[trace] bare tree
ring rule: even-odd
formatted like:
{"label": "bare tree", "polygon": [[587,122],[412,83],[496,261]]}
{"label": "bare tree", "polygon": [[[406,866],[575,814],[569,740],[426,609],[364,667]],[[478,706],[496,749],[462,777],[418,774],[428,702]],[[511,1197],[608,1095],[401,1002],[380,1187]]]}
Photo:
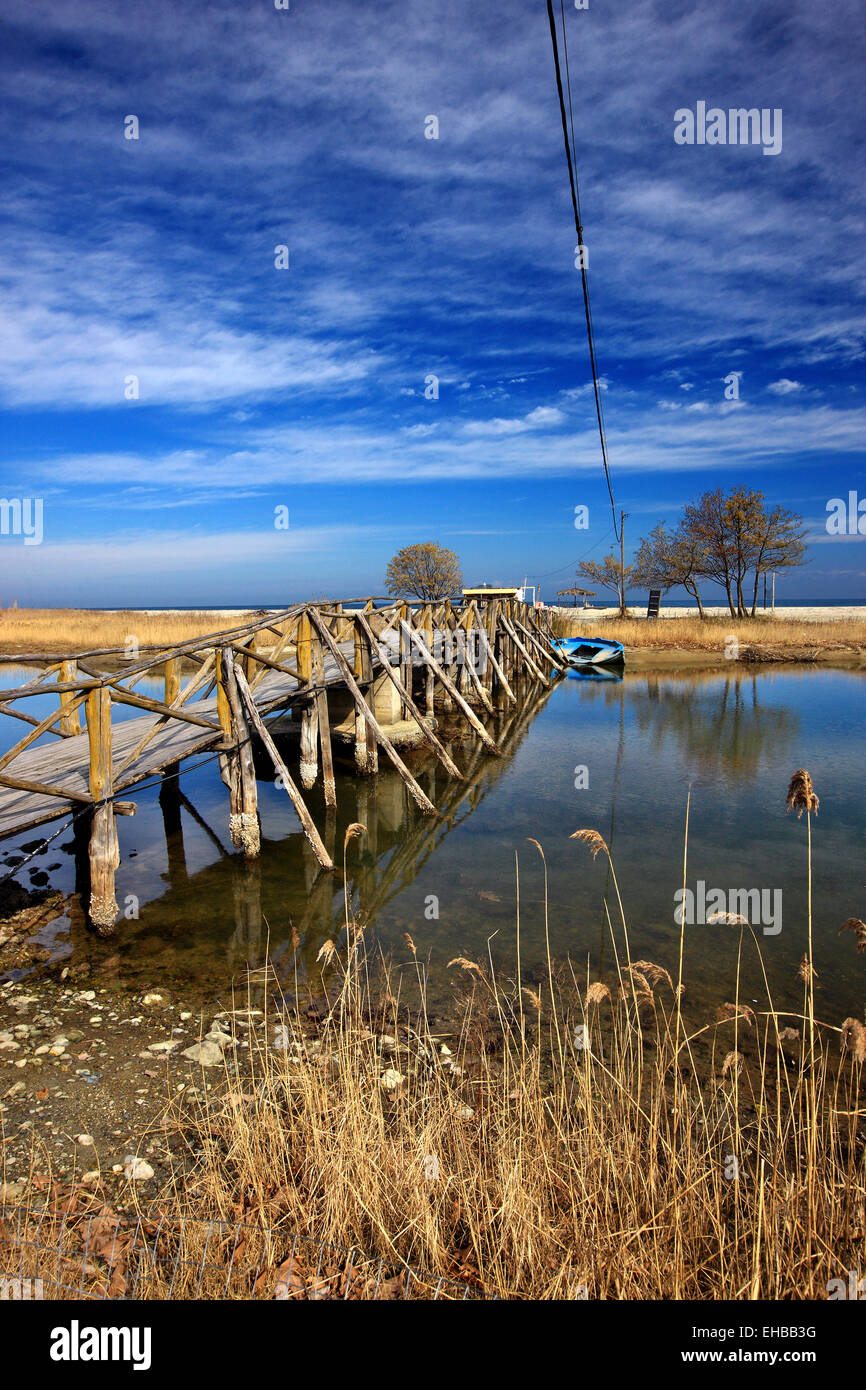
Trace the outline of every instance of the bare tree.
{"label": "bare tree", "polygon": [[626,565],[611,551],[601,564],[591,561],[581,561],[579,568],[580,575],[602,588],[610,590],[617,594],[620,617],[626,616],[625,591],[634,569]]}
{"label": "bare tree", "polygon": [[665,592],[670,588],[683,587],[689,595],[695,599],[701,620],[705,617],[698,585],[704,558],[704,547],[698,539],[679,527],[670,533],[661,521],[641,543],[635,558],[633,583],[640,587],[657,588]]}
{"label": "bare tree", "polygon": [[[805,548],[802,538],[805,533],[800,527],[802,518],[779,506],[767,511],[763,493],[738,487],[725,494],[721,488],[706,492],[697,503],[688,505],[684,510],[680,530],[701,550],[700,574],[725,588],[731,615],[737,617],[754,616],[760,575],[770,570],[791,567],[804,563]],[[751,615],[747,606],[744,590],[748,573],[753,568],[755,572]]]}

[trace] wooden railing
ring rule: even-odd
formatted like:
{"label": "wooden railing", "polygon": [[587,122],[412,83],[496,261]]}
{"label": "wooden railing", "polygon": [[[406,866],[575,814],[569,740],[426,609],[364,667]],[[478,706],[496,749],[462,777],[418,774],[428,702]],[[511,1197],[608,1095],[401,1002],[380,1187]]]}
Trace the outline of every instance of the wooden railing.
{"label": "wooden railing", "polygon": [[[31,725],[28,732],[0,758],[0,835],[4,836],[72,810],[90,815],[90,919],[99,929],[110,930],[118,913],[113,884],[119,856],[115,815],[134,813],[134,804],[119,800],[120,792],[157,774],[176,781],[183,758],[207,749],[216,750],[229,795],[229,822],[233,845],[254,857],[260,845],[252,735],[261,740],[293,804],[321,867],[330,870],[335,866],[262,715],[291,706],[300,711],[298,780],[308,792],[321,774],[326,809],[337,806],[328,690],[347,690],[354,707],[354,765],[359,776],[376,774],[380,749],[390,759],[423,813],[434,814],[436,809],[400,755],[377,713],[377,689],[388,681],[401,712],[453,778],[461,773],[435,731],[435,711],[456,713],[494,756],[500,751],[482,719],[501,698],[515,706],[518,678],[526,674],[545,687],[564,660],[553,644],[545,613],[514,600],[424,602],[369,599],[300,604],[170,647],[106,648],[62,655],[34,653],[0,657],[0,664],[43,665],[39,677],[0,691],[0,712]],[[60,702],[40,719],[17,707],[18,702],[48,695]],[[135,690],[143,680],[162,675],[162,700]],[[117,705],[141,710],[142,720],[111,720]],[[33,747],[46,734],[58,739],[56,745]]]}

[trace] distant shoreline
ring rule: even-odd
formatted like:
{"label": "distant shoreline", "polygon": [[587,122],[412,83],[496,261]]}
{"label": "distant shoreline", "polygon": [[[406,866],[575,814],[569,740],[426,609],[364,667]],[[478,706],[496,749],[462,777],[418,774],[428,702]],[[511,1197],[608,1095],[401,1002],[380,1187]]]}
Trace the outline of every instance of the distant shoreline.
{"label": "distant shoreline", "polygon": [[[866,605],[821,606],[804,604],[795,606],[777,607],[775,612],[758,608],[755,615],[756,620],[779,621],[804,621],[825,622],[866,619]],[[548,606],[548,610],[571,619],[590,622],[601,620],[608,621],[617,618],[618,610],[617,606],[588,608],[558,607]],[[690,607],[662,606],[658,612],[661,619],[698,618],[700,613],[696,606]],[[709,618],[721,618],[735,622],[744,620],[732,618],[727,606],[704,606],[704,615]],[[630,604],[628,610],[631,618],[637,620],[645,617],[646,607]]]}

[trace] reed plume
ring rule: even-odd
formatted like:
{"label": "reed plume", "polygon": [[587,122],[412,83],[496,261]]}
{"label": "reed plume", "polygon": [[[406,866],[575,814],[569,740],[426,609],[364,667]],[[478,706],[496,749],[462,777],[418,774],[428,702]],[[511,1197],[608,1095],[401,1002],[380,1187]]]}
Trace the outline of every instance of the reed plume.
{"label": "reed plume", "polygon": [[593,829],[585,828],[578,830],[569,836],[570,839],[577,840],[587,844],[593,861],[602,850],[609,858],[609,852],[607,844],[599,832]]}
{"label": "reed plume", "polygon": [[858,953],[862,951],[866,950],[866,924],[860,919],[851,917],[845,921],[839,930],[839,934],[845,931],[852,931],[856,934],[857,948]]}
{"label": "reed plume", "polygon": [[817,816],[819,804],[819,799],[814,790],[812,780],[808,770],[800,769],[794,773],[788,789],[786,801],[786,811],[796,809],[799,820],[804,810],[808,813],[813,811]]}

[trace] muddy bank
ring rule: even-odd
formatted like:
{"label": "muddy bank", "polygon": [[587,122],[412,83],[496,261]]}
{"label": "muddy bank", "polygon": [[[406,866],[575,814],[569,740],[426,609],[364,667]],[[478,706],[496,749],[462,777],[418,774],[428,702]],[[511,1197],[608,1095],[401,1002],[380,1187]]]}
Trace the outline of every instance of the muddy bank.
{"label": "muddy bank", "polygon": [[[747,647],[741,643],[737,660],[744,665],[820,665],[829,669],[858,670],[866,671],[866,650],[848,647],[816,649],[801,647],[794,648],[763,646]],[[707,651],[677,648],[646,648],[626,647],[625,672],[698,670],[731,667],[734,662],[722,651]]]}

